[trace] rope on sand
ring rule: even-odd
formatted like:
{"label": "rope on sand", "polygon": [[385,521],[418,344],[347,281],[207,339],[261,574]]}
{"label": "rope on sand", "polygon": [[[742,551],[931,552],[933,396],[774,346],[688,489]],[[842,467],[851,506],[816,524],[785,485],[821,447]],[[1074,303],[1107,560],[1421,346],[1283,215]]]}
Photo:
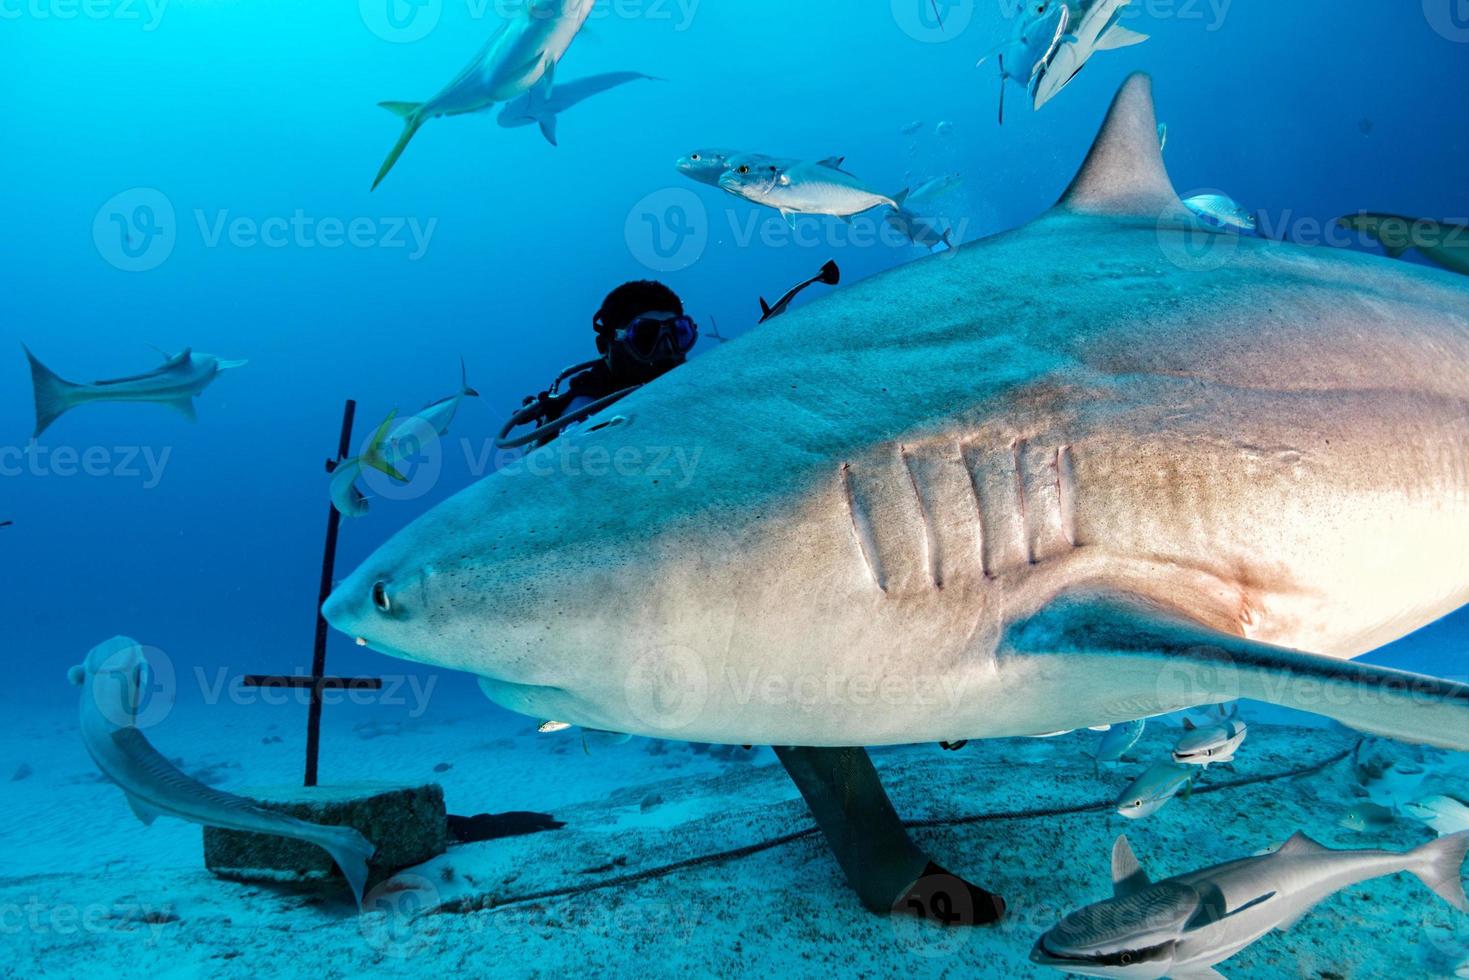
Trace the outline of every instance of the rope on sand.
{"label": "rope on sand", "polygon": [[[427,910],[424,914],[458,914],[494,910],[552,899],[572,897],[596,891],[627,886],[668,876],[692,868],[729,862],[781,847],[802,839],[818,835],[819,827],[805,829],[730,850],[689,858],[673,863],[579,885],[550,889],[502,898],[489,894],[447,902]],[[1116,806],[1112,799],[1085,804],[905,821],[906,829],[927,829],[992,822],[1035,819],[1110,811]],[[1223,792],[1281,780],[1303,778],[1320,772],[1345,760],[1353,751],[1349,747],[1323,761],[1290,771],[1249,777],[1199,787],[1192,792],[1196,796]]]}

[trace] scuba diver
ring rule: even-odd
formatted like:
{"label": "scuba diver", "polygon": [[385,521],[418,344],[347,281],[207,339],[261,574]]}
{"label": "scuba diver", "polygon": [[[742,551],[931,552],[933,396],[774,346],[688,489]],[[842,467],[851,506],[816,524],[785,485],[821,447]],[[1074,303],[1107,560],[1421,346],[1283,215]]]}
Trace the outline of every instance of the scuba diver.
{"label": "scuba diver", "polygon": [[[505,425],[496,444],[502,450],[545,445],[570,427],[581,422],[686,362],[688,355],[699,339],[699,325],[686,314],[681,299],[668,286],[656,281],[632,281],[619,286],[608,295],[592,320],[599,358],[563,370],[547,390],[525,399],[522,407]],[[534,431],[513,439],[508,433],[527,425],[535,425]]]}
{"label": "scuba diver", "polygon": [[[829,748],[774,746],[774,751],[801,793],[851,885],[867,909],[880,914],[907,914],[949,925],[983,925],[998,922],[1005,912],[1004,900],[945,871],[912,841],[883,787],[867,751],[861,747]],[[593,319],[599,358],[563,371],[548,390],[529,398],[501,431],[497,444],[502,450],[547,445],[565,431],[685,363],[700,334],[677,294],[660,282],[640,281],[623,284],[610,293]],[[763,322],[784,313],[797,293],[816,283],[836,284],[841,277],[835,263],[827,263],[819,273],[783,296],[773,308],[762,301]],[[511,431],[532,424],[538,426],[527,434],[511,438]]]}

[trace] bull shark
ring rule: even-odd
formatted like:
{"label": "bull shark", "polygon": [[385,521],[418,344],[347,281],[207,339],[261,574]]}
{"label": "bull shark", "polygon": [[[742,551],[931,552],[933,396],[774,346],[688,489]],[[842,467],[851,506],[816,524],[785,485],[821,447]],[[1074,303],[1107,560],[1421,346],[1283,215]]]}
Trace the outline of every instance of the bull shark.
{"label": "bull shark", "polygon": [[623,71],[597,75],[558,84],[547,99],[538,99],[532,92],[522,96],[504,107],[497,120],[499,126],[506,128],[517,128],[536,124],[549,144],[558,146],[557,126],[560,114],[593,97],[634,81],[645,80],[659,80],[652,76],[632,71]]}
{"label": "bull shark", "polygon": [[314,824],[263,808],[253,800],[212,789],[179,771],[150,744],[136,724],[143,694],[148,685],[149,666],[138,642],[119,636],[91,650],[82,664],[71,668],[68,677],[72,684],[83,687],[80,703],[80,725],[85,748],[103,775],[121,789],[135,815],[148,826],[160,815],[223,829],[289,838],[314,844],[327,850],[348,881],[360,908],[375,845],[353,828]]}
{"label": "bull shark", "polygon": [[175,409],[191,422],[197,420],[194,401],[222,372],[241,368],[249,363],[244,360],[228,360],[187,349],[176,355],[165,354],[165,362],[155,370],[138,375],[83,384],[66,381],[42,364],[28,348],[24,348],[31,368],[37,422],[32,438],[37,438],[65,413],[79,405],[100,402],[145,402],[159,404]]}
{"label": "bull shark", "polygon": [[481,112],[497,104],[532,96],[525,112],[535,117],[540,111],[540,104],[552,98],[556,68],[592,11],[595,0],[527,0],[521,8],[511,15],[470,63],[441,92],[426,102],[383,102],[378,105],[405,120],[402,134],[383,164],[373,184],[374,190],[381,184],[424,123],[435,118]]}
{"label": "bull shark", "polygon": [[1036,942],[1031,960],[1077,975],[1142,979],[1172,977],[1181,980],[1223,980],[1213,967],[1243,950],[1273,930],[1289,930],[1318,904],[1345,887],[1407,871],[1457,910],[1469,913],[1469,902],[1459,876],[1469,847],[1469,833],[1445,837],[1404,854],[1378,850],[1334,851],[1299,833],[1272,853],[1236,861],[1153,883],[1138,862],[1125,836],[1117,838],[1112,855],[1114,897],[1072,914]]}
{"label": "bull shark", "polygon": [[[1457,750],[1469,749],[1469,686],[1351,661],[1469,603],[1469,282],[1440,271],[1344,250],[1314,249],[1209,230],[1181,204],[1161,160],[1149,78],[1138,74],[1125,83],[1085,164],[1057,206],[1027,226],[844,287],[663,376],[576,431],[442,503],[391,539],[336,588],[323,610],[333,627],[386,655],[476,674],[492,700],[527,716],[636,735],[725,744],[840,747],[1024,736],[1113,724],[1246,697],[1323,714],[1364,731]],[[561,453],[594,450],[646,461],[611,473],[557,464]],[[698,462],[678,487],[645,450],[677,445]]]}

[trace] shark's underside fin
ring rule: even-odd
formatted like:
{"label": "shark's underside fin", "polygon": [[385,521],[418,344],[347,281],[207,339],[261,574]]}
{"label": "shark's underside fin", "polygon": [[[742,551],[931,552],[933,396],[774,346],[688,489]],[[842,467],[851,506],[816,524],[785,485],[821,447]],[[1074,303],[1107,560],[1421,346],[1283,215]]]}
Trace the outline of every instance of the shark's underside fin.
{"label": "shark's underside fin", "polygon": [[[1218,631],[1141,597],[1102,593],[1061,595],[1031,617],[1008,628],[1004,653],[1029,660],[1032,697],[1046,696],[1036,688],[1054,683],[1057,698],[1086,692],[1064,720],[1086,725],[1171,712],[1193,706],[1248,698],[1325,716],[1363,732],[1456,751],[1469,751],[1469,686],[1427,676],[1288,650]],[[1073,717],[1082,705],[1097,717]]]}
{"label": "shark's underside fin", "polygon": [[382,165],[372,186],[373,191],[377,188],[393,168],[425,120],[421,113],[422,103],[392,101],[379,103],[380,107],[385,109],[404,120],[404,127],[399,139]]}
{"label": "shark's underside fin", "polygon": [[1083,214],[1181,219],[1192,223],[1193,219],[1178,197],[1162,160],[1150,78],[1142,73],[1131,75],[1116,97],[1104,125],[1081,170],[1057,206],[1059,210]]}

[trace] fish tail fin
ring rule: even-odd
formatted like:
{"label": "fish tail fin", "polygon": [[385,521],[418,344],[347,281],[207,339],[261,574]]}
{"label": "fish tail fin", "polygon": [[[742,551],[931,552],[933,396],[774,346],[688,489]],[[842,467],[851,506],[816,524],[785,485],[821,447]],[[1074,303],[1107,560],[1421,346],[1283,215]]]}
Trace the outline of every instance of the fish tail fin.
{"label": "fish tail fin", "polygon": [[766,300],[762,296],[759,301],[763,317],[768,318],[771,314],[772,310]]}
{"label": "fish tail fin", "polygon": [[836,286],[840,284],[841,276],[839,267],[835,260],[830,260],[824,264],[820,272],[820,280],[823,284]]}
{"label": "fish tail fin", "polygon": [[423,104],[410,102],[384,102],[378,104],[383,108],[404,119],[404,129],[398,141],[384,162],[372,186],[373,191],[377,188],[396,164],[403,153],[422,125],[425,120],[421,112]]}
{"label": "fish tail fin", "polygon": [[470,397],[481,397],[479,392],[469,385],[467,377],[467,366],[463,357],[461,355],[461,380],[462,390],[465,396]]}
{"label": "fish tail fin", "polygon": [[1415,860],[1415,865],[1409,869],[1415,875],[1429,888],[1451,905],[1462,912],[1469,912],[1469,899],[1466,895],[1461,875],[1464,863],[1469,853],[1469,832],[1462,832],[1440,838],[1413,851],[1410,856]]}
{"label": "fish tail fin", "polygon": [[1118,24],[1114,24],[1100,39],[1096,46],[1098,51],[1114,50],[1137,45],[1149,40],[1149,36],[1129,29]]}
{"label": "fish tail fin", "polygon": [[383,450],[398,412],[394,410],[375,432],[367,448],[359,458],[362,465],[376,470],[401,483],[409,483],[409,478],[397,470],[389,459],[384,455]]}
{"label": "fish tail fin", "polygon": [[906,188],[897,193],[893,198],[893,209],[896,211],[901,211],[910,194],[910,189]]}
{"label": "fish tail fin", "polygon": [[64,380],[39,361],[29,349],[23,346],[31,368],[35,401],[36,427],[32,438],[39,438],[58,418],[75,405],[74,393],[80,386]]}
{"label": "fish tail fin", "polygon": [[348,882],[360,910],[369,875],[368,863],[377,850],[374,844],[359,832],[351,827],[319,827],[316,843],[328,852]]}

